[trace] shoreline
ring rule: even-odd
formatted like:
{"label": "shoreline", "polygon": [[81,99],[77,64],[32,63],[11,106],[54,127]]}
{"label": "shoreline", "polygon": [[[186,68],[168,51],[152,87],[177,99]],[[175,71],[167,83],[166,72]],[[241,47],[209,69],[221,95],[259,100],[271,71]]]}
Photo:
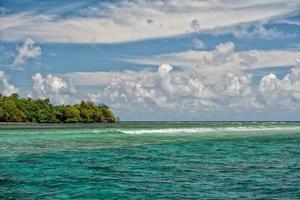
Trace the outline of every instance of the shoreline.
{"label": "shoreline", "polygon": [[77,129],[86,128],[121,128],[119,127],[126,128],[148,128],[154,125],[158,128],[158,127],[163,128],[169,128],[170,126],[173,128],[180,128],[185,127],[183,128],[197,127],[204,128],[206,127],[211,128],[218,127],[221,123],[225,127],[238,127],[240,126],[251,127],[259,125],[264,125],[271,126],[276,124],[280,126],[286,126],[294,124],[296,126],[300,126],[300,121],[120,121],[113,123],[43,123],[21,122],[0,122],[0,130],[9,129],[29,129],[42,128],[40,129],[47,128],[79,128]]}
{"label": "shoreline", "polygon": [[247,121],[249,120],[241,121],[221,121],[223,120],[217,121],[212,120],[212,121],[205,120],[201,121],[166,121],[136,121],[132,120],[134,121],[124,121],[108,122],[88,123],[48,123],[28,122],[0,122],[0,126],[3,125],[94,125],[113,124],[119,124],[119,123],[123,124],[138,123],[136,124],[143,123],[300,123],[300,121],[299,120],[291,121],[280,120],[276,121]]}

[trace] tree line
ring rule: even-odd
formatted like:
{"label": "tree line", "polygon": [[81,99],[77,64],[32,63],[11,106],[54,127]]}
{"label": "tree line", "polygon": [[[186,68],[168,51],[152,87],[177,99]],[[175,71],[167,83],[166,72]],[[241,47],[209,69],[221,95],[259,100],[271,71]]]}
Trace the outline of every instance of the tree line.
{"label": "tree line", "polygon": [[4,96],[0,94],[0,122],[22,122],[45,123],[113,123],[118,121],[118,119],[113,113],[108,106],[104,105],[98,105],[88,101],[83,101],[79,104],[69,105],[54,105],[50,102],[49,98],[43,99],[24,98],[20,98],[18,94],[13,94],[10,96]]}

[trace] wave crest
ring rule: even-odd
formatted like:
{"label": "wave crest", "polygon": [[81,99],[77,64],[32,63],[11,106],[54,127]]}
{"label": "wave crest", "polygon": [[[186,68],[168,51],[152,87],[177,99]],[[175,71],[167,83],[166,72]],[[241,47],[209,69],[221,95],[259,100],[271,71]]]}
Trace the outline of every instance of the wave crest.
{"label": "wave crest", "polygon": [[283,131],[300,131],[300,126],[295,126],[297,127],[234,127],[214,128],[175,128],[155,129],[134,129],[128,130],[122,129],[124,130],[119,130],[117,131],[126,134],[134,135],[147,134],[194,134],[201,133],[222,132],[254,132]]}

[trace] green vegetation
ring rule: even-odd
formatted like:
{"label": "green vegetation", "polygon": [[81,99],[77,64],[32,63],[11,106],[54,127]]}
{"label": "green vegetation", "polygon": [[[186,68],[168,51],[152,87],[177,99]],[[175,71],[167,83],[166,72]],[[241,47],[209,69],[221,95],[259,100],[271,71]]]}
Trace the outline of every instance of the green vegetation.
{"label": "green vegetation", "polygon": [[8,97],[0,94],[0,122],[23,122],[46,123],[113,123],[118,121],[117,117],[111,111],[108,106],[104,105],[97,105],[91,102],[83,101],[79,104],[71,105],[53,105],[48,98],[44,99],[20,98],[17,94],[13,94]]}

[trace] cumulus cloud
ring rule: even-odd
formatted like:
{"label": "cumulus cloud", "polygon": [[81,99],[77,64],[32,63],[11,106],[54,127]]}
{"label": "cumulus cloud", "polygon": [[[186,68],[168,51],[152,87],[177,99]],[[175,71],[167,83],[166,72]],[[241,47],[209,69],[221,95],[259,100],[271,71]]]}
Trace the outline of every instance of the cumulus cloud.
{"label": "cumulus cloud", "polygon": [[[140,113],[151,112],[175,112],[182,113],[186,112],[186,105],[195,113],[207,110],[233,110],[260,109],[276,105],[280,102],[281,105],[288,105],[287,101],[292,105],[298,104],[298,92],[300,77],[298,67],[296,67],[287,75],[280,80],[275,74],[270,73],[257,82],[258,77],[255,70],[261,67],[288,66],[297,66],[297,62],[299,56],[299,52],[289,51],[262,51],[252,50],[236,52],[234,43],[230,42],[218,44],[212,51],[192,51],[170,54],[165,54],[156,56],[148,60],[153,64],[159,63],[156,71],[136,71],[114,72],[75,72],[65,76],[77,81],[74,83],[80,87],[89,87],[98,88],[97,91],[89,91],[89,98],[94,101],[111,105],[113,109],[124,113],[129,112],[136,112],[140,109]],[[280,93],[286,96],[285,100],[280,100]],[[141,62],[145,63],[145,59]]]}
{"label": "cumulus cloud", "polygon": [[[299,108],[300,104],[300,67],[295,67],[287,74],[282,79],[273,73],[266,74],[258,82],[253,80],[254,75],[248,71],[226,72],[209,76],[201,71],[193,70],[186,68],[179,69],[167,64],[160,64],[155,72],[143,71],[128,71],[122,75],[115,72],[101,72],[95,73],[94,80],[88,81],[89,73],[72,73],[71,79],[87,79],[77,84],[81,87],[88,87],[92,86],[97,89],[88,91],[88,98],[93,101],[99,103],[105,103],[111,106],[113,110],[122,116],[132,116],[138,114],[150,115],[150,113],[160,115],[169,114],[169,116],[184,116],[191,114],[197,116],[201,113],[224,112],[256,111],[258,112],[267,109],[281,108],[288,109]],[[220,54],[227,55],[233,48],[233,44],[226,44],[218,47]],[[94,81],[97,79],[102,80],[101,82]],[[256,75],[255,80],[259,77]]]}
{"label": "cumulus cloud", "polygon": [[289,73],[281,79],[276,76],[276,75],[272,73],[265,76],[261,79],[258,90],[259,90],[261,96],[267,105],[272,106],[284,106],[286,107],[291,106],[300,105],[300,67],[295,67],[297,68],[292,69],[290,73]]}
{"label": "cumulus cloud", "polygon": [[[110,105],[118,114],[123,113],[168,113],[183,115],[187,112],[200,113],[205,111],[228,110],[234,111],[260,109],[278,106],[284,107],[295,106],[300,106],[300,72],[299,67],[294,67],[288,74],[281,78],[272,73],[263,76],[258,84],[253,82],[253,75],[246,69],[255,69],[257,65],[270,66],[277,61],[279,65],[297,65],[299,53],[290,51],[260,51],[252,50],[239,52],[235,52],[235,44],[231,42],[218,44],[212,51],[192,51],[180,53],[162,55],[155,57],[154,61],[164,63],[157,66],[157,71],[97,72],[75,72],[58,76],[50,74],[44,75],[38,73],[33,76],[33,96],[41,98],[49,97],[55,103],[73,102],[79,95],[81,99],[87,98],[98,103],[105,103]],[[94,88],[81,94],[75,90],[75,86],[79,88]],[[167,64],[161,61],[167,61],[172,64]],[[172,63],[177,63],[175,67]],[[189,111],[186,110],[188,105]]]}
{"label": "cumulus cloud", "polygon": [[300,67],[300,53],[298,53],[298,55],[295,60],[296,62],[296,66],[299,67]]}
{"label": "cumulus cloud", "polygon": [[213,84],[206,81],[200,73],[195,73],[188,71],[179,72],[175,70],[168,64],[161,64],[158,68],[156,72],[152,72],[150,76],[139,80],[129,77],[115,78],[106,84],[103,91],[89,94],[91,100],[98,102],[105,102],[112,106],[113,109],[122,112],[164,112],[163,110],[170,112],[175,112],[179,114],[186,112],[186,105],[194,112],[206,110],[211,110],[227,108],[237,109],[242,107],[250,108],[259,107],[259,103],[256,100],[251,86],[252,76],[248,74],[237,74],[229,73],[225,74]]}
{"label": "cumulus cloud", "polygon": [[[60,17],[60,13],[54,11],[43,14],[36,14],[36,12],[22,12],[5,15],[0,17],[1,22],[0,26],[1,36],[1,40],[11,41],[22,40],[30,36],[36,41],[49,42],[102,43],[111,43],[132,41],[162,37],[167,37],[196,32],[213,32],[217,29],[237,26],[257,22],[262,23],[294,12],[298,10],[300,2],[292,0],[284,1],[272,0],[262,3],[254,1],[227,2],[225,6],[223,1],[207,1],[189,0],[183,4],[181,0],[163,1],[165,0],[151,1],[131,1],[124,0],[111,3],[103,2],[87,7],[78,10],[79,16],[74,16]],[[260,35],[267,37],[270,35],[276,35],[278,31],[267,29],[262,26],[252,27],[253,36]],[[249,28],[241,28],[241,31],[229,29],[228,30],[239,36],[244,36],[245,30]]]}
{"label": "cumulus cloud", "polygon": [[158,65],[163,62],[167,62],[172,65],[179,66],[183,68],[188,68],[194,70],[200,71],[209,75],[223,74],[229,72],[235,72],[261,68],[274,67],[291,66],[295,66],[297,63],[297,58],[299,58],[299,51],[283,50],[271,50],[267,51],[263,50],[258,50],[236,51],[235,48],[235,44],[231,42],[227,42],[225,43],[221,43],[216,46],[214,50],[210,51],[197,50],[191,50],[183,52],[156,55],[152,57],[148,58],[139,58],[129,59],[126,61],[135,63],[142,64]]}
{"label": "cumulus cloud", "polygon": [[158,67],[158,73],[157,71],[160,80],[162,89],[166,91],[171,92],[173,89],[171,84],[170,83],[170,72],[173,68],[169,65],[167,64],[163,64]]}
{"label": "cumulus cloud", "polygon": [[75,88],[70,80],[64,80],[64,79],[54,75],[50,74],[44,77],[41,73],[37,73],[36,74],[32,76],[33,82],[33,95],[36,97],[40,98],[44,98],[49,97],[53,102],[58,103],[66,103],[66,102],[71,100],[70,94],[75,94],[76,92]]}
{"label": "cumulus cloud", "polygon": [[144,64],[158,65],[161,63],[166,62],[174,66],[179,66],[182,70],[187,71],[191,71],[196,74],[200,74],[203,80],[210,82],[211,84],[214,83],[224,75],[228,73],[240,73],[245,70],[249,69],[249,67],[255,65],[257,61],[256,57],[247,52],[235,52],[235,44],[231,42],[227,42],[225,43],[221,43],[216,46],[214,50],[210,51],[190,51],[157,55],[150,58],[143,58],[139,59],[129,60],[129,62]]}
{"label": "cumulus cloud", "polygon": [[32,39],[28,38],[24,41],[24,42],[22,46],[17,49],[18,53],[18,54],[15,59],[13,63],[12,64],[13,67],[16,67],[24,64],[27,60],[32,59],[34,59],[40,56],[42,52],[41,47],[36,45],[34,41]]}
{"label": "cumulus cloud", "polygon": [[12,95],[10,94],[17,93],[18,91],[18,89],[14,86],[8,82],[8,78],[6,74],[2,71],[0,71],[0,84],[1,94],[7,96]]}
{"label": "cumulus cloud", "polygon": [[252,94],[250,86],[251,79],[251,75],[245,75],[237,76],[231,73],[228,73],[224,80],[224,93],[230,96],[248,96]]}
{"label": "cumulus cloud", "polygon": [[271,73],[262,77],[258,85],[254,84],[252,79],[252,75],[243,73],[242,74],[226,73],[213,84],[209,84],[205,79],[202,79],[200,74],[188,73],[179,73],[174,70],[168,64],[162,64],[152,78],[152,84],[145,85],[143,81],[134,81],[129,78],[124,77],[119,79],[118,78],[111,80],[103,90],[89,94],[90,100],[101,103],[107,103],[115,110],[119,113],[140,113],[155,112],[163,114],[168,113],[172,113],[181,116],[188,113],[202,113],[207,110],[210,112],[224,110],[230,111],[261,110],[269,108],[278,108],[278,106],[287,109],[296,108],[300,106],[300,72],[299,68],[295,68],[282,79]]}

